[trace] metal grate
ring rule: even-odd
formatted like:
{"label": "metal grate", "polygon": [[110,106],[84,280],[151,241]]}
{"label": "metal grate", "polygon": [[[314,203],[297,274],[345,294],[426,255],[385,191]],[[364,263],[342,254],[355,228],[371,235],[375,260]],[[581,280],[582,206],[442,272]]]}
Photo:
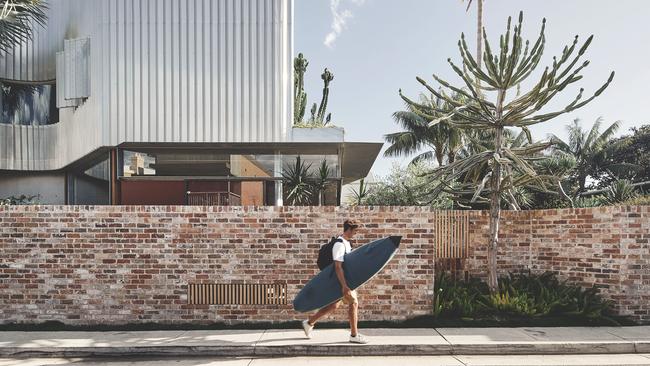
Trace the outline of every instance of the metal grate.
{"label": "metal grate", "polygon": [[188,304],[203,305],[283,305],[287,304],[287,284],[276,284],[188,284]]}
{"label": "metal grate", "polygon": [[436,251],[436,258],[467,258],[468,254],[469,240],[469,211],[439,211],[435,217],[434,228]]}

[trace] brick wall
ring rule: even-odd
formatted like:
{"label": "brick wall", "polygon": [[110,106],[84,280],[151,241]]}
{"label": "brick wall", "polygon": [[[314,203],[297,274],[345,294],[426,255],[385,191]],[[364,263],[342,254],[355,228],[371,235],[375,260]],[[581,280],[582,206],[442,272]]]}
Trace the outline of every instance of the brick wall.
{"label": "brick wall", "polygon": [[[588,287],[598,286],[605,297],[614,301],[617,312],[622,315],[627,315],[646,323],[650,323],[650,206],[617,206],[578,209],[542,210],[513,212],[505,211],[502,216],[498,266],[502,274],[523,269],[530,269],[534,271],[553,271],[562,279]],[[466,263],[466,267],[473,276],[484,277],[487,252],[489,217],[488,212],[474,212],[470,223],[471,231],[471,254]]]}
{"label": "brick wall", "polygon": [[[398,254],[383,272],[360,290],[362,320],[402,319],[430,313],[433,281],[435,211],[417,207],[364,207],[349,209],[330,207],[214,207],[158,206],[0,206],[0,323],[58,320],[69,324],[176,323],[195,323],[255,321],[283,321],[303,318],[288,305],[209,306],[187,304],[186,286],[188,282],[221,283],[287,283],[289,301],[316,272],[315,258],[318,247],[328,237],[341,230],[340,223],[349,216],[360,218],[366,225],[355,243],[363,243],[390,235],[404,236]],[[603,287],[604,295],[616,301],[619,312],[650,323],[650,206],[642,207],[613,207],[590,209],[505,212],[502,224],[500,268],[503,272],[523,268],[557,271],[560,276],[583,284]],[[470,224],[471,238],[470,257],[464,262],[468,272],[477,275],[485,274],[485,251],[488,217],[485,212],[471,212]],[[337,320],[345,319],[345,311],[338,311]]]}

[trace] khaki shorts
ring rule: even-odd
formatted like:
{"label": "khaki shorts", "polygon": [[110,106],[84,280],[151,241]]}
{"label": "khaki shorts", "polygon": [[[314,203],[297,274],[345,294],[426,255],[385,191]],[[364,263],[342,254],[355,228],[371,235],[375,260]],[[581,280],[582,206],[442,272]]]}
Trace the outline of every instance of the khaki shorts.
{"label": "khaki shorts", "polygon": [[358,303],[358,295],[356,291],[357,290],[352,290],[349,297],[344,297],[340,300],[342,303],[347,305],[356,304]]}

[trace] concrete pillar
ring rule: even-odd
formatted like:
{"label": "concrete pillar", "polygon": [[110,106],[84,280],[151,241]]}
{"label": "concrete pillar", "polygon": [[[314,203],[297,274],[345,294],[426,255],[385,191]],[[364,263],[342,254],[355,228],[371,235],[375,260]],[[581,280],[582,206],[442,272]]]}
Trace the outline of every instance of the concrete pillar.
{"label": "concrete pillar", "polygon": [[[275,206],[283,206],[283,185],[282,180],[275,180],[275,195],[276,199]],[[283,168],[282,159],[282,155],[279,153],[275,153],[274,162],[274,178],[282,178],[282,166]]]}

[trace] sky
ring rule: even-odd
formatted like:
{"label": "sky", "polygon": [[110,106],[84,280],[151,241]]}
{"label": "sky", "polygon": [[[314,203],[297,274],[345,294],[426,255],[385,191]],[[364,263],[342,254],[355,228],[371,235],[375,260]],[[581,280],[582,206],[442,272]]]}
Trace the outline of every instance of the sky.
{"label": "sky", "polygon": [[[294,17],[294,54],[302,52],[309,61],[305,81],[309,108],[313,102],[320,102],[322,87],[320,75],[326,66],[336,76],[331,84],[328,109],[332,114],[333,123],[344,128],[346,141],[382,142],[385,134],[400,131],[391,114],[405,106],[397,93],[400,87],[406,95],[416,98],[426,90],[414,79],[418,75],[433,84],[432,73],[459,86],[459,81],[446,60],[451,57],[457,65],[461,62],[457,45],[461,32],[465,33],[472,50],[476,48],[476,14],[475,3],[466,13],[466,4],[459,0],[295,0]],[[650,47],[650,0],[484,0],[483,22],[493,49],[498,43],[498,36],[504,32],[508,15],[516,19],[520,10],[524,12],[523,37],[535,42],[543,18],[547,18],[544,58],[531,78],[538,79],[546,65],[579,35],[581,42],[593,33],[594,39],[585,55],[592,63],[581,73],[585,77],[561,95],[542,112],[563,107],[575,97],[579,87],[585,87],[585,96],[589,96],[605,82],[612,70],[617,74],[608,89],[590,104],[578,110],[532,128],[534,139],[543,139],[550,133],[566,138],[565,125],[578,117],[588,129],[598,117],[602,117],[604,126],[620,119],[622,125],[618,135],[628,133],[630,128],[649,123]],[[387,175],[394,163],[406,165],[411,158],[383,158],[383,150],[370,172],[379,175]],[[526,91],[528,85],[522,84],[522,91]]]}

